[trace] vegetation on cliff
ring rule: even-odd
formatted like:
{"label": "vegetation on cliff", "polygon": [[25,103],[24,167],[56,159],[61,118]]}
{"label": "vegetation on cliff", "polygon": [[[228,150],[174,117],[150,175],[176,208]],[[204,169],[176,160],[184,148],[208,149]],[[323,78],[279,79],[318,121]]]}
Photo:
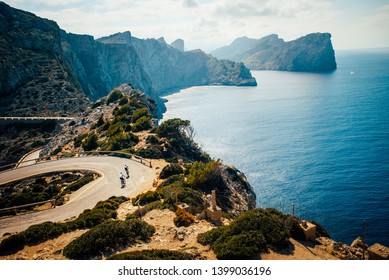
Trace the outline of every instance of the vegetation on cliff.
{"label": "vegetation on cliff", "polygon": [[0,244],[0,255],[4,255],[16,252],[23,249],[25,245],[32,246],[57,237],[64,233],[73,231],[77,229],[87,229],[92,228],[108,220],[116,217],[116,210],[121,203],[127,200],[125,197],[113,197],[107,200],[97,203],[93,209],[88,209],[84,211],[74,220],[63,223],[46,222],[31,226],[26,230],[10,236],[3,240]]}
{"label": "vegetation on cliff", "polygon": [[109,258],[111,260],[193,260],[196,258],[192,255],[187,253],[177,251],[167,250],[141,250],[143,251],[138,251],[122,253],[114,255]]}
{"label": "vegetation on cliff", "polygon": [[149,240],[149,239],[155,231],[155,228],[136,218],[131,218],[124,221],[117,220],[113,221],[106,221],[95,227],[67,245],[64,249],[63,254],[70,259],[84,259],[99,258],[103,255],[111,255],[116,250],[122,247],[127,247],[135,244],[138,240],[145,242]]}
{"label": "vegetation on cliff", "polygon": [[276,248],[286,244],[289,235],[285,227],[285,222],[286,216],[282,213],[274,209],[256,209],[247,212],[241,215],[227,226],[221,226],[198,236],[198,242],[205,245],[211,245],[218,259],[249,259],[259,255],[259,253],[264,252],[269,248]]}

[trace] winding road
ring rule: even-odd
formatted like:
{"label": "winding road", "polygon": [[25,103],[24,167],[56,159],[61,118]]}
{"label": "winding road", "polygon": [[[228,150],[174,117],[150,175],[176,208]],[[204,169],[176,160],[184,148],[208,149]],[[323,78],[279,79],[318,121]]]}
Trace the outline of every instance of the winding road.
{"label": "winding road", "polygon": [[[88,170],[98,172],[101,176],[96,180],[89,183],[80,189],[70,195],[69,201],[64,205],[44,211],[36,212],[4,218],[0,218],[0,236],[7,232],[11,233],[21,231],[26,229],[31,225],[47,221],[58,222],[73,217],[78,216],[83,210],[93,208],[98,201],[105,200],[112,196],[123,196],[132,197],[150,188],[156,176],[153,169],[133,160],[109,156],[95,156],[91,157],[83,157],[62,159],[55,161],[43,162],[32,165],[25,166],[0,173],[0,185],[5,183],[36,175],[55,171],[78,170]],[[126,163],[129,168],[130,178],[126,179],[126,188],[121,188],[119,177],[120,172],[125,173],[123,168]]]}

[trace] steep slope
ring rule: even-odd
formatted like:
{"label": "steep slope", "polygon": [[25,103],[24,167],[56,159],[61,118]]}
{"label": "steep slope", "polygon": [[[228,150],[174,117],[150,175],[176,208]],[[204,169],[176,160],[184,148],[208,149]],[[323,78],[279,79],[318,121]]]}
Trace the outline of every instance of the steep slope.
{"label": "steep slope", "polygon": [[15,9],[0,1],[0,115],[33,115],[38,113],[42,115],[73,115],[83,111],[89,103],[88,98],[94,100],[106,95],[111,89],[124,83],[129,83],[145,92],[157,102],[161,113],[165,109],[159,96],[163,93],[182,88],[197,85],[221,84],[232,85],[256,85],[256,81],[245,66],[240,63],[220,61],[201,51],[184,52],[168,45],[163,39],[151,39],[143,40],[132,37],[130,32],[119,33],[96,41],[92,36],[71,34],[61,30],[55,22],[40,18],[30,13]]}
{"label": "steep slope", "polygon": [[62,114],[63,115],[72,115],[86,108],[88,102],[74,76],[72,71],[62,55],[60,35],[60,29],[55,22],[37,17],[30,13],[14,9],[0,1],[0,115],[34,115],[39,114],[45,116]]}
{"label": "steep slope", "polygon": [[328,33],[312,33],[292,41],[286,42],[274,34],[270,35],[258,40],[252,39],[245,37],[236,39],[228,46],[216,50],[211,53],[220,59],[230,59],[236,61],[242,62],[251,69],[256,70],[269,70],[292,71],[318,72],[327,71],[331,71],[336,69],[335,53],[331,41],[331,35]]}

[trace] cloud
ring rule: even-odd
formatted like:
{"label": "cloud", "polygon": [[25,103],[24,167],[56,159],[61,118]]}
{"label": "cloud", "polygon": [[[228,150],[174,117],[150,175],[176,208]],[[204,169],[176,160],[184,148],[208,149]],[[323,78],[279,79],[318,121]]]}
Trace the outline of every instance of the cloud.
{"label": "cloud", "polygon": [[194,0],[183,0],[183,6],[186,7],[197,7],[198,5],[196,1]]}

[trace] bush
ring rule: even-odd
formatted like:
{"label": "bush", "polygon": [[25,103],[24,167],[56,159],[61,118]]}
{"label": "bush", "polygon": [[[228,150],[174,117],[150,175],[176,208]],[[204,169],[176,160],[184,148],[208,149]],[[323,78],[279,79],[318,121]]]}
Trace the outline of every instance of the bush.
{"label": "bush", "polygon": [[178,227],[182,226],[187,227],[194,223],[194,217],[188,212],[183,209],[179,208],[175,211],[176,216],[173,221],[174,221],[174,224]]}
{"label": "bush", "polygon": [[137,195],[135,198],[132,199],[132,204],[135,205],[135,204],[139,199],[139,204],[143,206],[143,205],[156,201],[160,200],[161,198],[160,194],[154,191],[146,191],[148,192]]}
{"label": "bush", "polygon": [[177,164],[170,164],[166,166],[162,169],[162,170],[159,176],[161,179],[165,179],[173,175],[183,174],[183,170],[181,166]]}
{"label": "bush", "polygon": [[214,246],[214,250],[216,254],[218,259],[229,260],[236,260],[249,259],[253,257],[266,249],[266,241],[263,235],[260,231],[250,231],[234,235],[226,236],[225,239],[220,238],[215,242]]}
{"label": "bush", "polygon": [[31,145],[32,149],[33,148],[39,147],[44,145],[44,142],[40,140],[35,140],[37,141],[34,141]]}
{"label": "bush", "polygon": [[123,94],[118,90],[113,90],[109,95],[106,101],[106,104],[109,105],[109,104],[118,100],[123,97]]}
{"label": "bush", "polygon": [[[122,106],[115,112],[115,116],[130,115],[128,116],[132,115],[133,111],[133,109],[130,104],[126,104]],[[121,105],[120,102],[119,105]]]}
{"label": "bush", "polygon": [[55,238],[59,236],[63,233],[63,229],[62,224],[50,222],[46,222],[37,225],[33,225],[23,232],[23,234],[25,238],[26,245],[35,245],[43,242],[47,240]]}
{"label": "bush", "polygon": [[214,228],[204,233],[198,235],[197,240],[200,244],[204,245],[208,245],[212,244],[226,231],[227,227],[228,226],[221,226]]}
{"label": "bush", "polygon": [[120,99],[119,104],[120,106],[124,105],[128,103],[128,100],[126,96],[124,96]]}
{"label": "bush", "polygon": [[204,192],[209,192],[211,187],[216,187],[219,189],[224,189],[225,185],[224,181],[221,175],[220,167],[220,163],[216,161],[212,161],[208,163],[203,163],[198,161],[193,163],[189,171],[188,177],[186,183],[191,187],[200,190]]}
{"label": "bush", "polygon": [[292,223],[290,230],[290,236],[295,239],[298,240],[304,240],[306,239],[304,231],[299,224],[300,223],[296,220],[293,220]]}
{"label": "bush", "polygon": [[102,101],[98,101],[96,102],[92,105],[92,109],[94,109],[102,105]]}
{"label": "bush", "polygon": [[159,141],[157,137],[153,135],[149,135],[146,140],[146,143],[154,145],[159,143]]}
{"label": "bush", "polygon": [[94,134],[92,134],[86,138],[82,144],[84,150],[86,151],[90,151],[96,149],[98,147],[98,143],[97,142],[98,138],[96,134],[92,133]]}
{"label": "bush", "polygon": [[135,123],[133,124],[132,129],[133,132],[137,132],[149,129],[152,127],[150,122],[151,118],[148,116],[143,116],[138,119],[137,119]]}
{"label": "bush", "polygon": [[14,235],[10,236],[3,240],[0,244],[0,255],[2,256],[15,253],[18,251],[23,249],[26,243],[25,242],[25,238],[23,234],[18,233]]}
{"label": "bush", "polygon": [[138,156],[140,156],[144,158],[155,159],[159,159],[163,158],[163,149],[161,146],[155,145],[150,145],[152,146],[148,146],[145,148],[140,149],[135,152]]}
{"label": "bush", "polygon": [[24,248],[25,245],[35,245],[57,237],[64,233],[79,229],[91,228],[96,226],[111,218],[116,218],[116,210],[121,202],[126,200],[126,198],[120,197],[111,197],[110,199],[97,203],[95,207],[92,210],[88,209],[81,213],[76,220],[71,221],[64,223],[57,223],[47,222],[31,226],[26,230],[15,235],[13,235],[3,240],[0,244],[0,255],[4,255],[16,252]]}
{"label": "bush", "polygon": [[139,108],[141,109],[137,109],[133,114],[132,118],[132,122],[134,123],[139,119],[142,117],[146,116],[150,116],[149,115],[147,108]]}
{"label": "bush", "polygon": [[139,142],[139,137],[132,133],[121,134],[123,133],[110,137],[106,144],[102,147],[110,151],[115,151],[120,150],[127,149],[132,147]]}
{"label": "bush", "polygon": [[163,250],[147,250],[128,252],[114,255],[109,258],[109,260],[193,260],[196,258],[192,255],[187,253],[177,251],[167,250],[161,249]]}
{"label": "bush", "polygon": [[65,190],[60,194],[62,195],[67,194],[75,191],[92,181],[94,180],[94,174],[89,173],[85,175],[80,179],[68,185]]}
{"label": "bush", "polygon": [[107,221],[97,226],[85,233],[75,240],[73,241],[64,248],[63,253],[67,258],[74,259],[83,259],[98,258],[105,254],[112,254],[113,251],[122,247],[126,247],[135,244],[136,240],[148,241],[149,239],[155,231],[154,227],[138,219],[132,219],[124,221]]}
{"label": "bush", "polygon": [[219,259],[247,259],[252,257],[256,254],[264,251],[270,248],[276,248],[285,245],[289,236],[287,231],[284,225],[285,221],[283,219],[285,215],[273,209],[254,209],[243,214],[234,220],[230,225],[222,227],[218,229],[213,229],[205,233],[198,235],[198,242],[205,245],[210,244],[216,255]]}

